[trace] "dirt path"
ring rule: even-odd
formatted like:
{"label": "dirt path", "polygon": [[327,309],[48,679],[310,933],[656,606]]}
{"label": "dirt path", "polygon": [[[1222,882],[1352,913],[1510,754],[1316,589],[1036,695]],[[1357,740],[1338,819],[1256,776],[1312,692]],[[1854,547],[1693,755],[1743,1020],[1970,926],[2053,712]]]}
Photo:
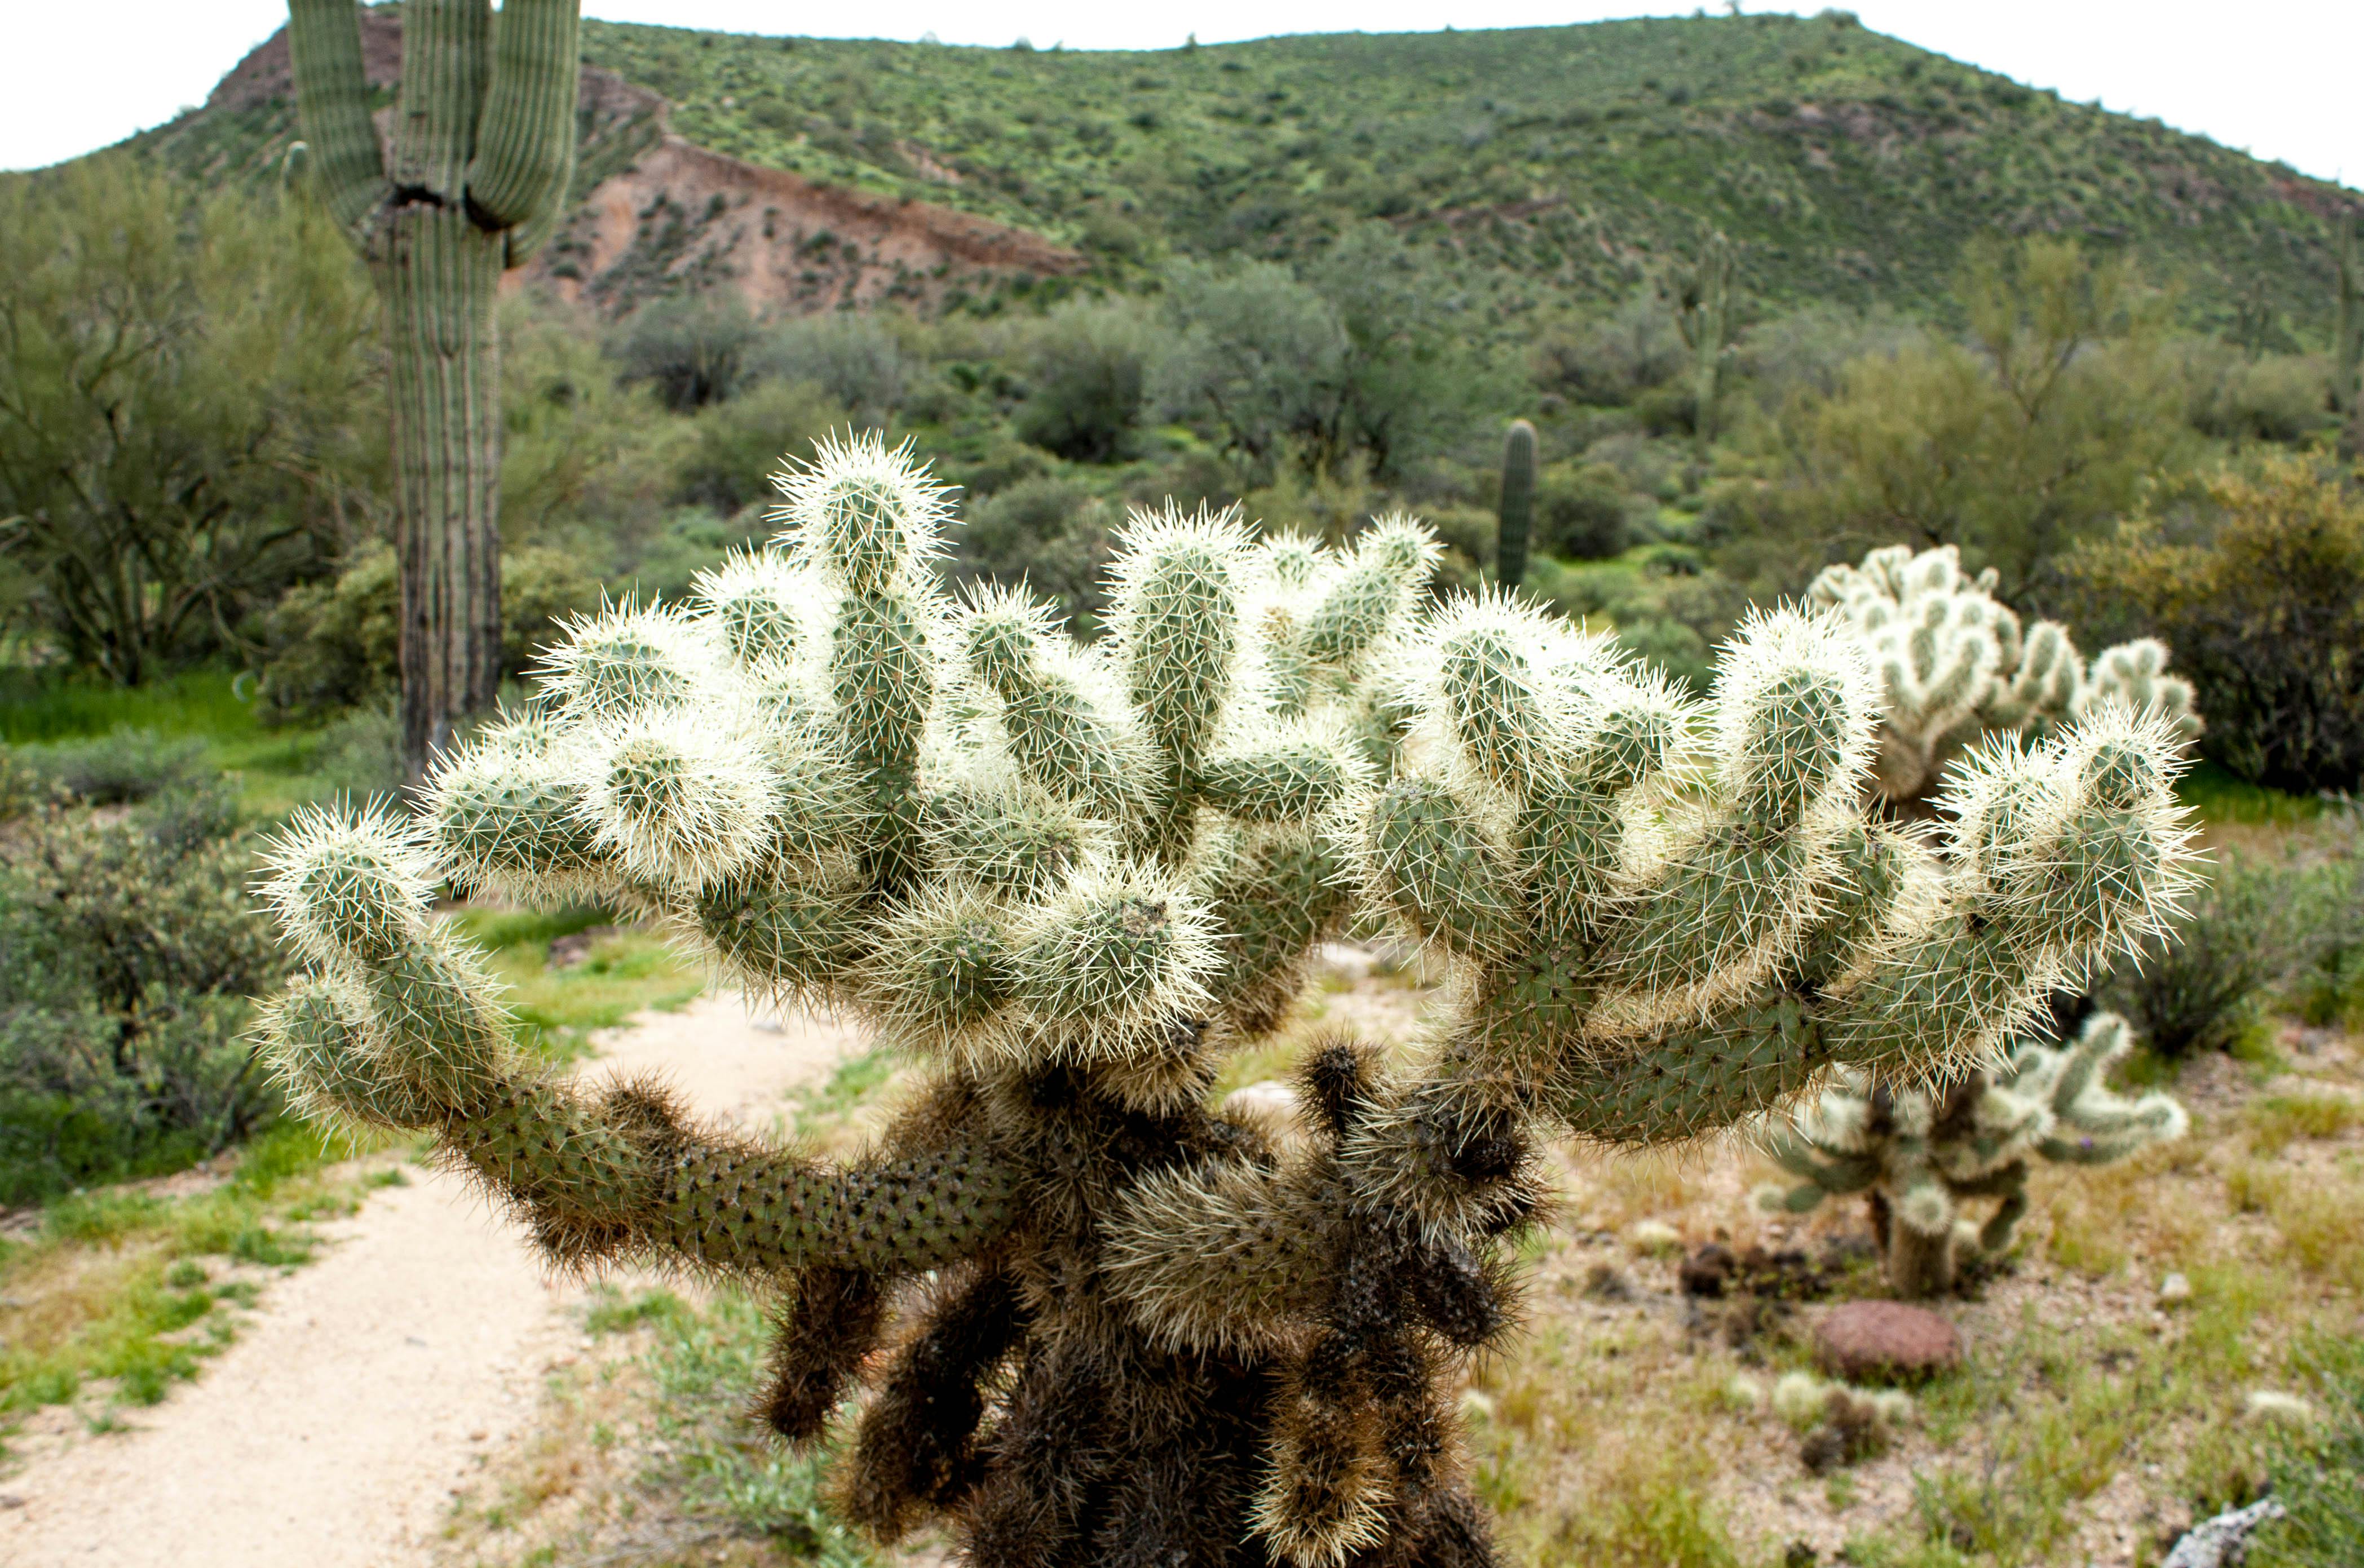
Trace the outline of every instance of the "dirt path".
{"label": "dirt path", "polygon": [[[476,1457],[519,1430],[533,1411],[546,1369],[581,1348],[570,1313],[584,1287],[550,1278],[516,1233],[455,1178],[418,1171],[410,1185],[379,1192],[353,1219],[320,1228],[333,1244],[324,1258],[273,1286],[240,1338],[195,1385],[133,1419],[134,1431],[76,1442],[35,1462],[5,1488],[21,1505],[0,1513],[0,1560],[16,1568],[371,1568],[423,1563],[453,1488],[476,1471]],[[719,996],[618,1032],[586,1071],[594,1075],[659,1070],[701,1111],[755,1121],[791,1086],[817,1078],[860,1042],[852,1031],[823,1020],[755,1021],[737,996]]]}

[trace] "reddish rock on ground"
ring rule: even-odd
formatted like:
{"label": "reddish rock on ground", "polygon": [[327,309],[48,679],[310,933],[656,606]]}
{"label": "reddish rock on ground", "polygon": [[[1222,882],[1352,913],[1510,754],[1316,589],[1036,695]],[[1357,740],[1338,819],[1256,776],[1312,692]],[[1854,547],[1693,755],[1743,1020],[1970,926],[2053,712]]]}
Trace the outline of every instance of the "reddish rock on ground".
{"label": "reddish rock on ground", "polygon": [[1926,1308],[1891,1301],[1857,1301],[1838,1306],[1823,1317],[1812,1331],[1817,1362],[1827,1373],[1850,1382],[1918,1378],[1958,1366],[1963,1353],[1960,1336],[1949,1320]]}

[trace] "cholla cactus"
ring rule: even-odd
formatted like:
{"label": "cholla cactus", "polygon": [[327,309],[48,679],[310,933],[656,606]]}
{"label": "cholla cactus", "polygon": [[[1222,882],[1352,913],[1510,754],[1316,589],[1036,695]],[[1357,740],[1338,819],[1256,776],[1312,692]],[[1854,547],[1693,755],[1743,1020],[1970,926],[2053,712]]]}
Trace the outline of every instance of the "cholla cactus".
{"label": "cholla cactus", "polygon": [[[1976,1073],[1946,1090],[1892,1089],[1858,1072],[1846,1072],[1770,1140],[1769,1153],[1803,1184],[1760,1195],[1764,1206],[1793,1213],[1810,1211],[1829,1195],[1867,1192],[1891,1287],[1907,1297],[1942,1294],[1954,1284],[1957,1256],[1966,1251],[1992,1255],[2005,1250],[2026,1207],[2024,1193],[2030,1158],[2093,1165],[2115,1162],[2151,1143],[2180,1137],[2188,1122],[2181,1106],[2164,1093],[2122,1097],[2103,1083],[2108,1065],[2131,1049],[2133,1039],[2123,1018],[2106,1013],[2092,1016],[2074,1043],[2057,1049],[2035,1043],[2021,1045],[2000,1072]],[[1999,1200],[1983,1227],[1962,1216],[1968,1199]]]}
{"label": "cholla cactus", "polygon": [[2169,651],[2149,638],[2107,649],[2087,668],[2064,628],[2047,619],[2024,629],[2017,615],[1991,595],[1997,578],[1991,568],[1973,578],[1963,571],[1956,546],[1916,553],[1907,545],[1874,550],[1858,565],[1828,567],[1809,588],[1808,603],[1840,610],[1864,644],[1881,682],[1882,707],[1873,783],[1879,795],[1905,816],[1924,816],[1948,763],[1978,737],[1996,731],[2044,735],[2113,701],[2165,718],[2182,742],[2195,739],[2202,728],[2189,682],[2165,673]]}
{"label": "cholla cactus", "polygon": [[[315,970],[273,1011],[273,1059],[315,1112],[429,1130],[567,1263],[635,1257],[739,1275],[782,1301],[771,1423],[794,1440],[815,1435],[887,1332],[891,1301],[912,1315],[859,1418],[841,1493],[849,1516],[885,1537],[949,1513],[973,1562],[1491,1562],[1484,1524],[1455,1465],[1450,1374],[1512,1320],[1505,1238],[1537,1213],[1536,1140],[1566,1128],[1622,1146],[1683,1140],[1762,1114],[1844,1065],[1898,1080],[1977,1065],[2046,987],[2150,927],[2180,880],[2165,736],[2121,713],[2030,752],[1986,757],[1948,864],[1853,812],[1877,710],[1871,671],[1833,620],[1783,613],[1749,626],[1700,711],[1595,639],[1491,596],[1414,618],[1434,546],[1414,523],[1391,519],[1342,556],[1289,538],[1257,545],[1232,516],[1137,516],[1114,573],[1110,639],[1073,645],[1023,595],[995,590],[947,604],[928,572],[941,506],[902,454],[855,442],[786,478],[784,544],[704,579],[689,606],[622,608],[584,624],[553,662],[536,709],[443,764],[418,828],[383,814],[310,817],[281,845],[268,894]],[[591,1094],[522,1062],[477,962],[428,910],[438,880],[532,900],[599,895],[665,919],[753,992],[853,1010],[933,1072],[872,1156],[841,1167],[704,1129],[650,1084]],[[1361,895],[1429,945],[1456,971],[1451,1003],[1420,1060],[1391,1072],[1352,1039],[1318,1041],[1299,1073],[1299,1136],[1267,1138],[1259,1113],[1205,1108],[1219,1054],[1284,1016],[1307,954]],[[1391,779],[1356,733],[1387,718]]]}

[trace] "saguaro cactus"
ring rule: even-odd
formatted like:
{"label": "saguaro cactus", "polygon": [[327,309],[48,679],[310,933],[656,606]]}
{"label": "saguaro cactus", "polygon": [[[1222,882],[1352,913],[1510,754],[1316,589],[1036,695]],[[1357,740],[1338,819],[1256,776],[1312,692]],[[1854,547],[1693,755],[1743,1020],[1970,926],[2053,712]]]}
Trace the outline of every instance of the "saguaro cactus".
{"label": "saguaro cactus", "polygon": [[[317,1113],[424,1129],[568,1262],[632,1255],[740,1275],[782,1302],[770,1421],[794,1440],[813,1436],[887,1333],[890,1300],[912,1313],[861,1411],[841,1491],[850,1516],[884,1537],[949,1513],[975,1563],[1493,1562],[1484,1523],[1454,1462],[1451,1373],[1511,1321],[1506,1238],[1536,1215],[1535,1140],[1563,1128],[1621,1145],[1682,1140],[1784,1104],[1843,1064],[1897,1080],[1979,1062],[2047,984],[2147,928],[2180,878],[2165,740],[2121,715],[1992,763],[1949,864],[1853,815],[1876,702],[1868,668],[1832,621],[1787,613],[1748,627],[1711,710],[1699,711],[1593,639],[1492,595],[1413,617],[1435,547],[1414,523],[1393,518],[1340,554],[1291,537],[1257,543],[1232,515],[1136,514],[1114,570],[1110,638],[1078,647],[1024,594],[992,589],[947,604],[927,567],[942,508],[908,462],[864,441],[786,477],[782,543],[707,576],[687,607],[624,607],[582,625],[535,706],[438,770],[423,828],[378,814],[315,815],[280,846],[268,894],[314,971],[273,1011],[272,1055]],[[836,1167],[704,1129],[647,1084],[591,1095],[523,1063],[474,959],[428,911],[439,878],[536,901],[597,895],[630,902],[706,948],[751,991],[852,1009],[932,1071],[871,1156]],[[1216,1061],[1284,1016],[1307,954],[1361,896],[1391,913],[1458,975],[1422,1060],[1395,1073],[1351,1039],[1316,1041],[1299,1073],[1305,1135],[1272,1141],[1254,1117],[1207,1109]],[[1356,734],[1359,713],[1408,715],[1399,776],[1383,784]],[[1686,798],[1701,744],[1715,761]]]}
{"label": "saguaro cactus", "polygon": [[1498,516],[1497,580],[1506,588],[1521,584],[1528,563],[1536,478],[1536,438],[1533,425],[1522,418],[1511,423],[1506,436]]}
{"label": "saguaro cactus", "polygon": [[1973,577],[1964,571],[1954,545],[1917,552],[1902,545],[1873,550],[1859,564],[1828,567],[1809,586],[1807,602],[1840,611],[1879,676],[1882,706],[1871,782],[1893,811],[1909,817],[1928,816],[1947,766],[1979,738],[1996,733],[2043,735],[2112,704],[2158,717],[2180,743],[2197,738],[2202,727],[2190,683],[2166,673],[2169,651],[2156,639],[2145,639],[2106,649],[2087,666],[2063,626],[2046,619],[2024,629],[2019,616],[1992,596],[1993,569]]}
{"label": "saguaro cactus", "polygon": [[[1901,1296],[1925,1296],[1951,1290],[1960,1252],[2000,1253],[2027,1207],[2024,1194],[2030,1157],[2083,1164],[2112,1163],[2151,1143],[2180,1137],[2188,1122],[2181,1106],[2161,1092],[2127,1098],[2110,1090],[2103,1081],[2109,1063],[2132,1049],[2132,1036],[2123,1018],[2103,1012],[2090,1018],[2077,1040],[2062,1048],[2024,1043],[1999,1073],[1978,1073],[1942,1091],[1892,1088],[1857,1073],[1846,1073],[1772,1139],[1767,1151],[1803,1184],[1759,1194],[1763,1206],[1793,1213],[1809,1212],[1829,1195],[1867,1193],[1890,1284]],[[1963,1199],[1998,1200],[1983,1227],[1960,1216]]]}
{"label": "saguaro cactus", "polygon": [[1720,230],[1710,235],[1697,261],[1660,289],[1675,315],[1678,328],[1692,360],[1690,377],[1695,406],[1694,433],[1696,450],[1703,457],[1712,438],[1724,370],[1738,331],[1735,249]]}
{"label": "saguaro cactus", "polygon": [[553,227],[574,163],[580,0],[507,0],[496,22],[490,0],[410,0],[404,8],[402,75],[388,161],[373,123],[352,0],[290,0],[290,44],[300,124],[327,208],[369,265],[385,303],[401,572],[400,675],[404,751],[415,774],[466,717],[490,707],[499,682],[499,545],[496,513],[501,434],[497,340],[493,316],[499,272],[523,263]]}

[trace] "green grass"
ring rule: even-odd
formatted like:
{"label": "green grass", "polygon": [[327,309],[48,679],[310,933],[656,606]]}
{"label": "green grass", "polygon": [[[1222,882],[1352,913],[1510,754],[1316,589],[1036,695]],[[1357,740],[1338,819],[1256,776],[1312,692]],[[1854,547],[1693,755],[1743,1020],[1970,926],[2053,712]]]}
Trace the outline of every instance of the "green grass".
{"label": "green grass", "polygon": [[329,1169],[371,1151],[400,1153],[397,1147],[329,1140],[299,1124],[283,1123],[249,1144],[232,1175],[210,1190],[174,1198],[115,1188],[75,1194],[49,1205],[33,1237],[0,1251],[0,1425],[37,1406],[73,1402],[94,1382],[112,1379],[114,1405],[153,1405],[235,1338],[235,1324],[223,1307],[251,1307],[257,1298],[252,1278],[228,1277],[237,1271],[280,1270],[309,1261],[315,1245],[308,1223],[351,1213],[370,1187],[403,1181],[398,1165],[384,1164],[364,1175]]}
{"label": "green grass", "polygon": [[2314,822],[2323,815],[2324,802],[2319,798],[2291,794],[2242,781],[2213,762],[2203,761],[2194,765],[2177,784],[2178,798],[2206,822],[2251,826],[2296,827]]}
{"label": "green grass", "polygon": [[221,669],[181,671],[131,689],[81,677],[67,678],[21,670],[0,670],[0,744],[39,744],[130,730],[148,730],[162,738],[195,737],[204,740],[210,765],[240,775],[241,806],[251,816],[274,817],[336,792],[340,782],[323,768],[321,727],[267,727],[247,696],[240,675]]}
{"label": "green grass", "polygon": [[489,968],[507,988],[506,1001],[519,1023],[519,1039],[527,1049],[549,1060],[567,1061],[589,1054],[593,1032],[621,1026],[644,1008],[669,1012],[686,1005],[704,990],[706,968],[663,939],[641,929],[625,929],[597,940],[582,962],[554,971],[548,966],[549,946],[556,939],[613,921],[611,912],[577,908],[552,912],[459,910],[452,918],[458,930],[488,948]]}

